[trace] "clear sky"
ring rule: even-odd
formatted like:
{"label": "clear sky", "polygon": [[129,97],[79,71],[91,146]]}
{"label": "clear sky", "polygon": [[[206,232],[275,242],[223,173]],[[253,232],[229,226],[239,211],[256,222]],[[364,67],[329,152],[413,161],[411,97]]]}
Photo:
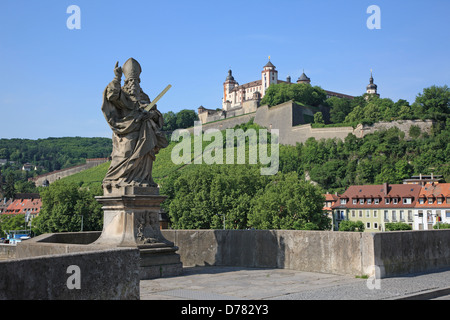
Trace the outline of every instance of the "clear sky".
{"label": "clear sky", "polygon": [[[450,0],[370,0],[308,0],[188,1],[172,0],[168,1],[130,0],[125,1],[81,0],[1,0],[0,5],[0,138],[39,138],[72,136],[91,137],[111,137],[111,132],[101,112],[102,92],[114,76],[113,69],[117,60],[121,65],[130,57],[137,59],[142,65],[141,86],[152,100],[169,84],[173,86],[158,103],[158,109],[162,112],[196,109],[201,105],[207,108],[221,107],[223,85],[229,68],[233,69],[233,75],[240,84],[259,79],[262,68],[267,62],[270,54],[272,63],[277,67],[279,78],[284,80],[289,74],[294,82],[304,70],[314,84],[324,89],[354,95],[362,95],[368,83],[371,69],[381,97],[395,100],[404,99],[412,103],[419,92],[432,85],[450,85]],[[379,6],[381,14],[381,29],[368,29],[366,21],[371,15],[366,12],[370,4]],[[66,22],[72,14],[66,12],[70,4],[80,7],[80,29],[68,29]]]}

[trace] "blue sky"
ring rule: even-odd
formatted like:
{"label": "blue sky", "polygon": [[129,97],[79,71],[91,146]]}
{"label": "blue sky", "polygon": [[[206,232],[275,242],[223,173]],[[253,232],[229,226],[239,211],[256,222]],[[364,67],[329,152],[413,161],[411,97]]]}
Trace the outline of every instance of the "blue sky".
{"label": "blue sky", "polygon": [[[394,100],[405,99],[412,103],[419,92],[432,85],[450,85],[450,18],[450,0],[408,1],[356,0],[200,1],[164,1],[42,0],[38,1],[2,0],[0,4],[0,101],[1,115],[0,138],[39,138],[72,136],[91,137],[111,137],[111,132],[101,112],[102,92],[114,76],[113,69],[116,61],[122,64],[130,57],[137,59],[142,65],[141,86],[152,99],[170,83],[173,88],[158,102],[158,109],[162,112],[196,109],[201,105],[207,108],[221,107],[222,86],[230,66],[236,79],[240,84],[259,79],[261,70],[270,56],[282,79],[289,75],[296,81],[304,69],[314,84],[328,90],[354,95],[362,95],[368,82],[371,68],[381,96]],[[71,15],[65,12],[72,3],[81,9],[81,30],[69,30],[65,22]],[[370,16],[366,11],[370,5],[379,5],[381,12],[381,29],[370,30],[365,23]]]}

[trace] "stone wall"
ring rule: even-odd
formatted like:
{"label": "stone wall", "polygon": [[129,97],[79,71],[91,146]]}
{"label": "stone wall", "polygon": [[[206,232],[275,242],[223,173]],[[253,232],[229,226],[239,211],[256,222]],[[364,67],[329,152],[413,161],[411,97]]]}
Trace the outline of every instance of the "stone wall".
{"label": "stone wall", "polygon": [[450,267],[450,230],[415,231],[368,233],[314,231],[259,230],[162,230],[164,237],[173,242],[179,247],[179,253],[184,266],[208,265],[254,267],[282,268],[313,272],[319,272],[337,274],[360,275],[364,274],[372,276],[379,271],[376,276],[385,277],[406,274],[413,272],[426,272]]}
{"label": "stone wall", "polygon": [[380,269],[381,274],[390,275],[394,275],[425,272],[432,270],[442,269],[450,267],[450,229],[442,230],[408,231],[373,233],[374,245],[375,250],[374,255],[375,263]]}
{"label": "stone wall", "polygon": [[108,161],[106,157],[105,159],[86,159],[86,163],[72,167],[51,172],[46,174],[40,175],[32,179],[36,186],[42,186],[43,182],[47,180],[51,183],[55,182],[55,181],[68,176],[81,172],[85,170],[99,165]]}
{"label": "stone wall", "polygon": [[[88,252],[54,255],[0,261],[0,299],[17,300],[25,299],[30,300],[85,300],[100,299],[104,300],[119,299],[140,299],[139,272],[139,249],[122,248]],[[70,269],[69,266],[76,266],[79,270]],[[79,288],[71,286],[75,284],[79,284]]]}
{"label": "stone wall", "polygon": [[[412,126],[418,126],[422,132],[430,133],[434,122],[431,120],[398,120],[390,122],[381,122],[370,125],[359,125],[355,128],[351,127],[336,127],[314,128],[308,123],[307,118],[312,118],[317,109],[301,106],[291,101],[276,106],[270,107],[264,105],[257,108],[256,112],[221,120],[213,122],[205,123],[202,126],[203,131],[214,128],[215,129],[223,130],[234,127],[235,125],[245,123],[254,117],[254,123],[259,125],[268,129],[279,129],[279,140],[280,144],[293,145],[297,143],[304,143],[307,139],[312,137],[317,140],[324,139],[331,139],[335,138],[343,140],[351,133],[360,138],[380,130],[385,130],[394,127],[398,128],[405,133],[405,138],[410,140],[409,131]],[[323,114],[325,120],[329,119],[329,110],[321,106],[320,110]],[[193,128],[187,129],[193,134]]]}

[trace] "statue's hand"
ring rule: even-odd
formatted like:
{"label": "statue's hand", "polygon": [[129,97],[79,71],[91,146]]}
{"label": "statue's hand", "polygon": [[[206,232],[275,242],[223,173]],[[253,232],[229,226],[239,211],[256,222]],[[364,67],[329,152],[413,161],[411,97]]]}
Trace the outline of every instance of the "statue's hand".
{"label": "statue's hand", "polygon": [[123,72],[121,67],[119,66],[118,65],[118,61],[117,61],[114,69],[114,73],[116,77],[116,78],[120,80],[122,76],[122,74]]}

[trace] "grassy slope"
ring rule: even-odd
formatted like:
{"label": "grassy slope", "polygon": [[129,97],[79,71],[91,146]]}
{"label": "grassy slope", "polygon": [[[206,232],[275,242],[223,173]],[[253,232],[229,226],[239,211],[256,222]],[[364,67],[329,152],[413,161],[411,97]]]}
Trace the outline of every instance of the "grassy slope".
{"label": "grassy slope", "polygon": [[[161,149],[157,156],[153,166],[153,178],[157,184],[161,181],[161,179],[167,176],[174,171],[183,169],[189,167],[184,164],[174,164],[171,158],[173,147],[179,143],[177,142],[171,142],[167,148]],[[84,171],[62,179],[60,179],[66,182],[73,182],[85,187],[100,185],[105,176],[111,162],[108,162],[96,167],[88,169]],[[194,139],[191,139],[191,161],[193,161]],[[203,150],[212,142],[203,140],[202,145]],[[247,156],[245,162],[248,163],[248,142],[245,146]],[[224,163],[226,163],[226,151],[224,147],[223,151]],[[238,148],[234,148],[235,160],[237,157]]]}

